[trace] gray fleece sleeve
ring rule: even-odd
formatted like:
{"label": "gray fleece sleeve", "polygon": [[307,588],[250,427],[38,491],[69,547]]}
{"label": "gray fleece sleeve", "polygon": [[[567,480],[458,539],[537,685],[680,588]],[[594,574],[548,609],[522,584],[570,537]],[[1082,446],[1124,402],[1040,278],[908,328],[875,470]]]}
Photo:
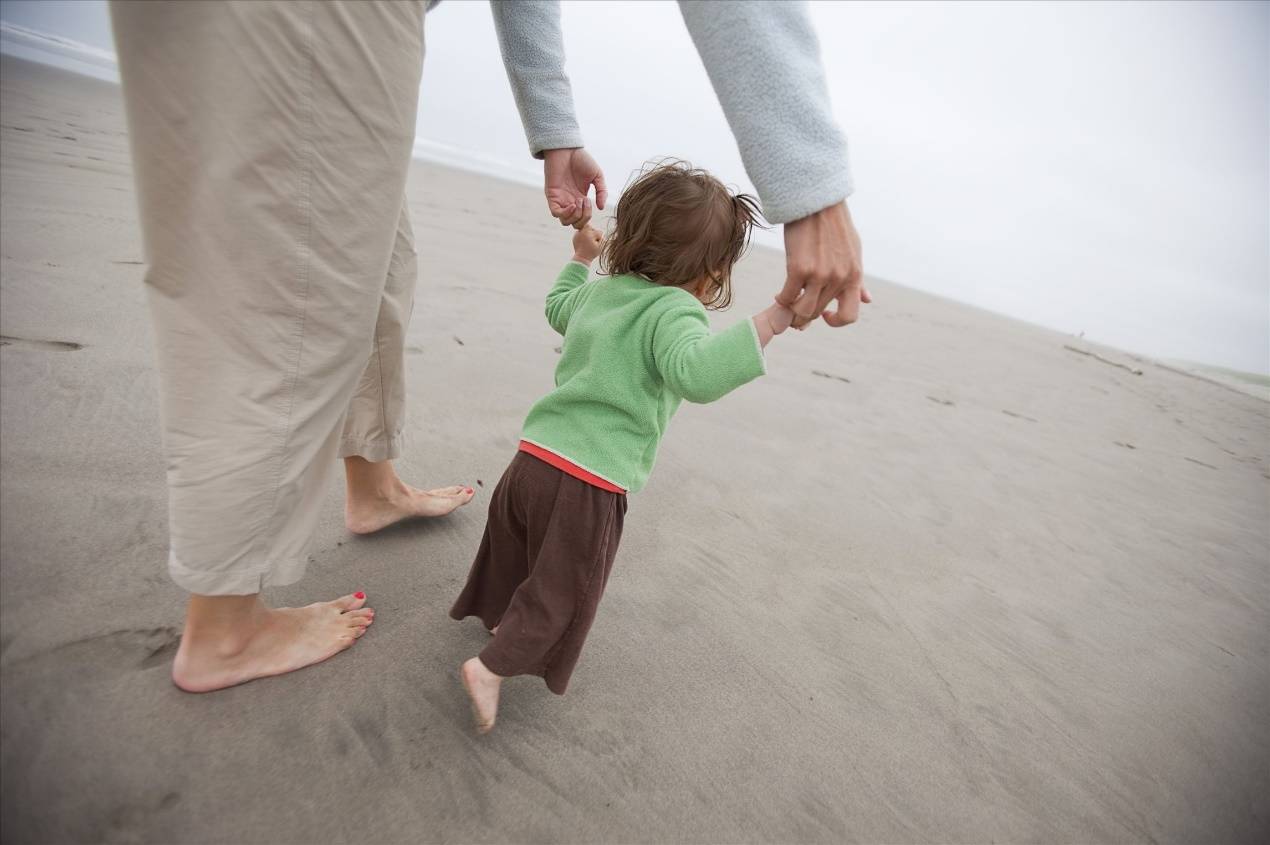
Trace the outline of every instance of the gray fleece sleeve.
{"label": "gray fleece sleeve", "polygon": [[560,24],[560,10],[558,0],[491,0],[490,6],[506,71],[520,115],[532,156],[540,159],[544,150],[584,146],[575,116],[570,83],[564,71],[565,57]]}
{"label": "gray fleece sleeve", "polygon": [[806,4],[792,0],[748,0],[744,2],[706,2],[702,0],[679,0],[680,10],[736,139],[747,173],[758,190],[765,217],[774,224],[793,221],[835,204],[851,194],[853,187],[848,165],[846,139],[833,119],[817,40]]}

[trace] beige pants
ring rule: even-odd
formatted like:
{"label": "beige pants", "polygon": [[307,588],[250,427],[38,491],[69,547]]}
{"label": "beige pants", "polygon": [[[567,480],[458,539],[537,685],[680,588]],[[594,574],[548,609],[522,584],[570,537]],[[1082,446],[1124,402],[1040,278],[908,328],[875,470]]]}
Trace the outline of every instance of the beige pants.
{"label": "beige pants", "polygon": [[247,594],[300,579],[325,492],[340,455],[387,461],[400,451],[404,409],[403,347],[418,269],[403,195],[413,141],[423,50],[423,2],[252,2],[113,2],[111,12],[123,83],[148,269],[146,281],[157,349],[170,510],[170,571],[177,584],[200,595]]}

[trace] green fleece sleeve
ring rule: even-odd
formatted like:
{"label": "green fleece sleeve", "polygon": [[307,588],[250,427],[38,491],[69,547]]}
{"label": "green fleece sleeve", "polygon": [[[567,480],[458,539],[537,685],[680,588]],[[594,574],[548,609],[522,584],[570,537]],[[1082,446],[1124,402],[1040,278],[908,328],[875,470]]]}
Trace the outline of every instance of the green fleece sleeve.
{"label": "green fleece sleeve", "polygon": [[733,390],[765,373],[765,361],[753,321],[748,319],[716,334],[711,334],[704,309],[696,303],[678,303],[668,308],[658,319],[653,332],[653,354],[656,368],[671,391],[689,402],[704,403],[715,401]]}
{"label": "green fleece sleeve", "polygon": [[546,299],[545,313],[548,322],[555,331],[564,336],[570,318],[579,301],[583,286],[587,280],[590,267],[578,261],[570,261],[562,270]]}

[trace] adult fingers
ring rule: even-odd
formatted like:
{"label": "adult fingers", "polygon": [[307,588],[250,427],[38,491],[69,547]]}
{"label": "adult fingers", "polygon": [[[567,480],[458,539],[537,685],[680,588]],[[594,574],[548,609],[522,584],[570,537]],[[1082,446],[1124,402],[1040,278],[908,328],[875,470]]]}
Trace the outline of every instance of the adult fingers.
{"label": "adult fingers", "polygon": [[548,203],[550,213],[563,225],[568,225],[568,222],[576,212],[577,202],[576,198],[568,197],[570,198],[549,198]]}
{"label": "adult fingers", "polygon": [[593,180],[596,198],[596,207],[600,210],[604,210],[607,200],[608,193],[605,178],[602,171],[598,170]]}
{"label": "adult fingers", "polygon": [[827,279],[812,265],[799,262],[789,262],[787,266],[787,278],[784,286],[775,298],[777,302],[794,311],[793,325],[800,326],[815,318],[821,310],[817,306]]}
{"label": "adult fingers", "polygon": [[832,301],[836,300],[840,301],[852,286],[848,281],[848,276],[843,273],[831,271],[819,292],[812,315],[812,319],[821,315]]}
{"label": "adult fingers", "polygon": [[838,298],[838,307],[836,311],[824,311],[823,316],[826,323],[835,328],[845,326],[855,322],[858,318],[859,306],[862,299],[860,289],[855,287],[848,287]]}
{"label": "adult fingers", "polygon": [[794,312],[791,319],[791,327],[801,331],[805,329],[811,322],[811,318],[807,318]]}
{"label": "adult fingers", "polygon": [[812,271],[809,267],[787,263],[787,274],[785,282],[782,288],[775,297],[776,302],[787,307],[791,307],[797,302]]}
{"label": "adult fingers", "polygon": [[580,231],[588,227],[592,211],[591,204],[589,198],[584,198],[580,203],[577,212],[572,220],[571,225],[576,229]]}
{"label": "adult fingers", "polygon": [[819,304],[825,284],[822,278],[814,276],[805,281],[802,294],[793,304],[789,306],[794,313],[796,321],[800,320],[804,322],[814,319],[820,312],[822,308]]}
{"label": "adult fingers", "polygon": [[574,198],[570,202],[562,211],[558,218],[562,226],[574,226],[581,216],[582,210],[582,204],[580,198]]}

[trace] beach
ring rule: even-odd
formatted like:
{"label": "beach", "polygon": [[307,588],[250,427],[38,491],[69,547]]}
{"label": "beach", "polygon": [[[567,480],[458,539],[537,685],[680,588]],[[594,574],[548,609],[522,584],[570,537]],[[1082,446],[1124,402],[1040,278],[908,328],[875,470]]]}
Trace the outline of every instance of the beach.
{"label": "beach", "polygon": [[[536,189],[416,161],[407,191],[422,268],[409,343],[409,444],[398,466],[404,479],[424,487],[471,483],[477,500],[450,517],[356,538],[343,527],[342,490],[331,487],[304,581],[266,593],[272,603],[305,603],[363,589],[377,611],[375,626],[355,647],[314,668],[204,696],[181,693],[169,680],[186,598],[166,577],[166,495],[143,259],[119,88],[5,56],[0,84],[0,477],[0,784],[4,842],[1253,842],[1270,840],[1270,402],[1155,362],[879,280],[859,325],[776,337],[765,377],[709,407],[686,406],[673,423],[648,487],[631,500],[621,549],[596,623],[566,697],[553,696],[537,678],[507,681],[495,732],[477,737],[456,671],[487,639],[479,624],[446,618],[480,539],[488,497],[514,451],[525,410],[551,386],[559,342],[542,317],[542,299],[571,248]],[[737,305],[712,319],[721,328],[762,308],[784,280],[783,255],[756,247],[736,269]]]}

